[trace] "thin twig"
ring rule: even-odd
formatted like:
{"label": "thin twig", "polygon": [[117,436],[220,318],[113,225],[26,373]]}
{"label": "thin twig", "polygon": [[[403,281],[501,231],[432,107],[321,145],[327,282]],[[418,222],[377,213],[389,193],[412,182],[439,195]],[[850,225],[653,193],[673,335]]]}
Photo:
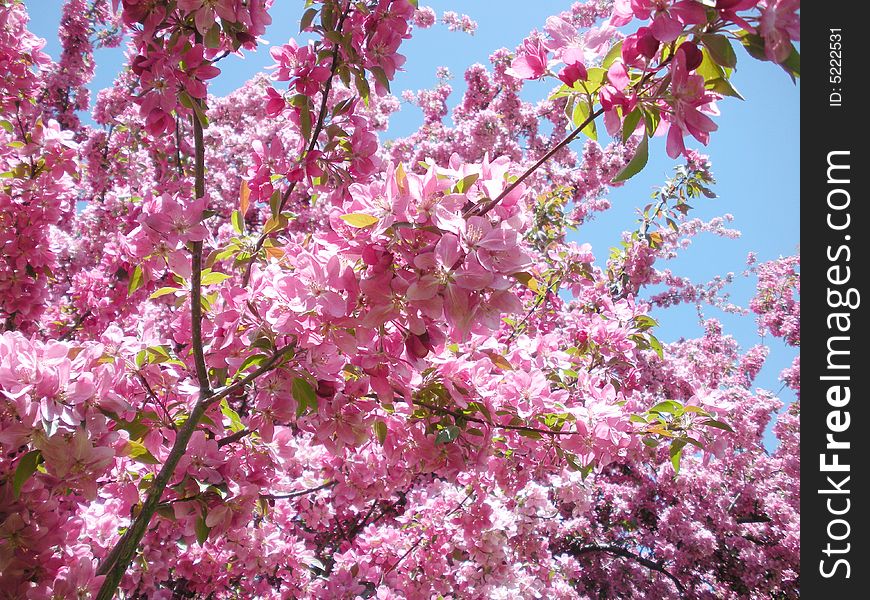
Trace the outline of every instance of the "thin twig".
{"label": "thin twig", "polygon": [[167,423],[173,430],[178,429],[168,410],[164,402],[160,400],[147,380],[139,370],[135,370],[135,374],[145,390],[150,399],[163,410]]}
{"label": "thin twig", "polygon": [[328,488],[332,487],[338,482],[332,480],[318,486],[284,494],[261,494],[260,497],[269,500],[274,500],[289,499],[299,497],[319,491]]}
{"label": "thin twig", "polygon": [[[321,101],[317,119],[306,151],[300,157],[300,161],[313,151],[316,146],[319,136],[324,126],[328,100],[339,65],[339,54],[340,46],[336,43],[333,48],[330,76],[325,82],[321,95]],[[253,261],[265,243],[266,239],[277,230],[266,233],[262,233],[256,243],[250,259],[245,269],[242,282],[242,287],[247,287],[250,279]],[[278,214],[281,214],[297,184],[296,180],[289,184],[282,197],[278,207]],[[335,30],[341,32],[344,23],[351,10],[352,3],[348,3],[347,7],[343,12]]]}
{"label": "thin twig", "polygon": [[218,449],[231,444],[232,444],[240,440],[250,434],[252,430],[246,429],[242,429],[217,441]]}
{"label": "thin twig", "polygon": [[682,597],[686,597],[686,590],[683,584],[659,562],[643,557],[620,546],[612,545],[606,545],[592,544],[579,547],[572,547],[568,550],[575,557],[591,553],[605,553],[633,560],[651,570],[661,573],[671,580]]}
{"label": "thin twig", "polygon": [[78,316],[74,323],[70,327],[70,328],[58,337],[58,341],[65,341],[71,338],[75,333],[87,317],[88,318],[92,313],[91,309],[87,309],[85,312]]}
{"label": "thin twig", "polygon": [[414,404],[452,416],[455,418],[503,429],[547,435],[555,436],[560,435],[573,435],[579,433],[575,431],[563,431],[537,428],[523,425],[515,425],[492,423],[483,419],[463,414],[448,408],[434,405],[424,401],[414,400]]}
{"label": "thin twig", "polygon": [[600,108],[592,113],[587,118],[567,136],[552,148],[513,182],[509,185],[495,198],[482,204],[476,205],[467,210],[463,216],[467,218],[474,215],[480,216],[484,215],[494,208],[509,194],[556,153],[569,144],[591,123],[604,112],[604,108]]}

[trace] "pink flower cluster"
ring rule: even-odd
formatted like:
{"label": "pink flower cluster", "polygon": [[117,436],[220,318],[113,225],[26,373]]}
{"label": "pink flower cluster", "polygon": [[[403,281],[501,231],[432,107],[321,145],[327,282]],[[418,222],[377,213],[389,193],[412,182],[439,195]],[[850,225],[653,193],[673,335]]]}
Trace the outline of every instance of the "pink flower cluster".
{"label": "pink flower cluster", "polygon": [[[429,27],[436,14],[407,0],[312,2],[303,13],[307,42],[275,46],[273,76],[259,75],[225,98],[208,96],[218,57],[255,48],[270,21],[268,0],[123,0],[116,16],[103,1],[65,3],[64,54],[54,67],[29,32],[22,4],[0,0],[0,174],[0,589],[16,598],[93,597],[111,579],[102,574],[124,532],[143,516],[170,457],[177,457],[119,587],[128,597],[421,598],[745,597],[747,590],[789,598],[799,591],[799,402],[777,416],[778,448],[767,452],[762,437],[782,402],[752,387],[768,353],[761,344],[743,352],[715,320],[699,338],[663,345],[651,309],[680,301],[724,304],[728,273],[700,286],[658,266],[703,231],[733,238],[728,219],[687,219],[688,201],[712,195],[708,160],[683,146],[685,134],[704,142],[715,128],[709,117],[728,88],[707,78],[724,64],[698,65],[719,25],[742,27],[777,58],[792,51],[798,8],[789,2],[718,2],[711,22],[696,2],[589,2],[551,17],[512,54],[504,48],[464,73],[467,91],[451,111],[449,74],[440,70],[436,88],[406,95],[424,111],[419,131],[382,147],[377,137],[400,102],[388,93],[412,27]],[[606,195],[647,147],[645,138],[667,130],[670,152],[687,158],[607,263],[597,263],[591,245],[573,241],[571,231],[610,205]],[[762,329],[795,344],[800,301],[797,257],[754,266],[760,288],[751,305]],[[91,38],[120,20],[131,40],[129,67],[95,98],[94,127],[84,127],[72,114],[87,105]],[[601,115],[612,141],[590,139],[575,153],[563,138]],[[556,88],[547,99],[530,103],[524,80],[552,76]],[[469,18],[445,12],[448,29],[475,30]],[[782,377],[799,389],[798,361]],[[644,299],[660,283],[666,294]]]}

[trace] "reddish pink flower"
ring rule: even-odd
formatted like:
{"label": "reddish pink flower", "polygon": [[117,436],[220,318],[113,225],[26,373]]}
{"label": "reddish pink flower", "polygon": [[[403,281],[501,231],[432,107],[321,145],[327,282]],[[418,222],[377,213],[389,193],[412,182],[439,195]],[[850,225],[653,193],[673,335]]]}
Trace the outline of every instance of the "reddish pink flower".
{"label": "reddish pink flower", "polygon": [[538,79],[546,73],[548,65],[548,52],[545,46],[541,40],[537,38],[526,38],[522,44],[510,66],[506,72],[515,77],[521,79]]}
{"label": "reddish pink flower", "polygon": [[84,496],[89,499],[95,499],[97,488],[96,479],[111,464],[115,454],[114,449],[107,447],[95,447],[92,443],[84,429],[77,429],[72,436],[61,433],[54,434],[44,445],[41,449],[49,473],[56,477],[80,488]]}
{"label": "reddish pink flower", "polygon": [[641,27],[634,33],[628,36],[624,39],[621,53],[625,64],[637,67],[642,67],[655,56],[658,51],[660,44],[659,40],[654,36],[649,27]]}
{"label": "reddish pink flower", "polygon": [[700,3],[693,0],[631,0],[631,5],[634,15],[641,19],[652,19],[650,30],[651,34],[661,42],[668,43],[678,38],[685,25],[701,24],[706,23],[707,19],[705,7]]}
{"label": "reddish pink flower", "polygon": [[557,75],[560,80],[568,86],[571,87],[578,81],[584,81],[587,79],[588,75],[586,67],[581,62],[577,62],[565,66]]}
{"label": "reddish pink flower", "polygon": [[[601,105],[604,110],[604,123],[609,135],[616,135],[621,129],[622,118],[634,109],[637,103],[637,97],[635,93],[626,94],[625,90],[629,87],[630,79],[624,63],[617,61],[610,66],[607,73],[608,84],[603,86],[599,94]],[[616,110],[618,106],[621,110],[621,114]]]}
{"label": "reddish pink flower", "polygon": [[800,17],[798,13],[800,6],[800,0],[765,0],[760,3],[761,15],[758,27],[758,32],[764,39],[765,54],[770,61],[778,63],[784,62],[792,52],[793,46],[790,41],[800,39]]}
{"label": "reddish pink flower", "polygon": [[205,35],[214,23],[216,16],[228,22],[232,23],[237,21],[236,12],[237,0],[178,0],[178,8],[188,13],[193,15],[196,28],[201,34]]}
{"label": "reddish pink flower", "polygon": [[312,96],[317,93],[321,86],[330,76],[330,69],[317,63],[312,45],[300,46],[292,38],[288,43],[281,46],[273,47],[270,51],[271,56],[276,60],[276,64],[269,68],[276,69],[272,77],[279,81],[292,81],[298,93]]}
{"label": "reddish pink flower", "polygon": [[187,202],[185,206],[175,198],[166,193],[154,200],[150,210],[143,220],[143,224],[158,235],[170,245],[175,245],[189,241],[203,241],[208,235],[208,231],[202,222],[202,218],[205,207],[206,199],[202,198]]}
{"label": "reddish pink flower", "polygon": [[700,109],[710,104],[715,98],[705,91],[703,75],[691,74],[686,64],[688,52],[676,52],[671,71],[671,99],[670,103],[672,110],[667,141],[667,152],[670,157],[674,158],[686,152],[683,138],[686,133],[690,134],[701,143],[706,145],[709,140],[709,134],[717,129],[717,125],[706,115],[702,113]]}

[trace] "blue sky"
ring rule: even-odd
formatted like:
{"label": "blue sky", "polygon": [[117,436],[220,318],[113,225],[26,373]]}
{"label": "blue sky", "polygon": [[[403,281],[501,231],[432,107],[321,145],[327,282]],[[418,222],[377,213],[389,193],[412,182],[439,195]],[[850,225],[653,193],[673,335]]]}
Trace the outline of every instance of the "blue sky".
{"label": "blue sky", "polygon": [[[744,233],[738,241],[702,236],[680,257],[669,265],[676,273],[702,282],[727,272],[742,272],[748,251],[755,251],[760,261],[796,253],[799,242],[799,88],[776,65],[756,61],[737,48],[739,61],[732,81],[747,100],[727,99],[720,104],[722,115],[716,119],[719,129],[704,152],[710,155],[718,184],[714,188],[719,198],[695,202],[693,215],[705,219],[731,212],[736,219],[731,225]],[[447,66],[453,74],[454,102],[462,97],[464,68],[476,62],[487,64],[489,53],[502,46],[512,49],[534,28],[542,28],[546,17],[569,8],[570,2],[505,0],[494,5],[490,0],[423,1],[439,13],[448,10],[467,13],[480,24],[474,36],[448,31],[445,26],[419,31],[402,48],[408,60],[392,86],[394,93],[433,87],[436,67]],[[650,162],[643,172],[609,195],[613,208],[582,228],[574,239],[591,243],[600,262],[606,259],[610,247],[619,244],[621,231],[636,228],[636,208],[647,203],[651,192],[669,176],[675,163],[665,155],[663,140],[655,139],[650,147]],[[266,48],[243,59],[230,57],[221,62],[222,73],[210,90],[222,96],[237,87],[242,81],[272,63]],[[58,57],[57,29],[62,0],[24,0],[31,12],[30,29],[47,40],[46,52]],[[702,333],[694,306],[658,311],[654,316],[661,322],[657,334],[665,342]],[[282,43],[297,35],[302,3],[294,0],[276,0],[272,11],[273,23],[264,36],[270,43]],[[766,340],[773,350],[756,384],[775,393],[781,389],[778,374],[797,353],[774,340]],[[703,310],[707,316],[719,318],[745,349],[760,342],[752,317],[736,317],[708,307]],[[125,60],[118,49],[97,51],[97,73],[90,89],[97,90],[109,85]],[[386,138],[411,133],[421,121],[418,108],[405,105],[393,121]],[[754,290],[754,280],[740,278],[730,287],[733,302],[746,306]],[[530,94],[545,95],[549,88],[530,86]],[[785,401],[795,399],[788,389],[779,394]]]}

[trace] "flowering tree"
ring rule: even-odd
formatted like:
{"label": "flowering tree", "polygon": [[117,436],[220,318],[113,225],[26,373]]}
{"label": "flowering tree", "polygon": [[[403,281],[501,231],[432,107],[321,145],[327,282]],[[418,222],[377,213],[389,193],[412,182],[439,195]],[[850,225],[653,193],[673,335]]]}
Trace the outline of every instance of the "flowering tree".
{"label": "flowering tree", "polygon": [[[741,49],[798,77],[799,2],[788,0],[597,0],[550,17],[514,51],[502,49],[466,71],[467,91],[447,124],[449,84],[405,96],[423,109],[423,125],[411,136],[382,145],[377,137],[399,105],[389,86],[405,59],[398,50],[414,29],[434,25],[436,13],[409,0],[308,0],[300,17],[305,39],[273,47],[274,68],[223,99],[207,94],[221,58],[256,50],[270,18],[271,0],[66,0],[58,63],[44,55],[20,0],[0,0],[0,208],[0,595],[16,598],[167,598],[369,598],[797,597],[798,591],[798,402],[777,418],[777,450],[766,451],[761,436],[781,401],[751,387],[767,353],[762,345],[744,351],[711,319],[702,338],[662,345],[651,308],[679,303],[721,302],[722,280],[697,285],[656,266],[702,231],[731,236],[725,221],[690,219],[690,203],[713,195],[709,160],[686,145],[715,135],[719,101],[740,96],[729,80]],[[606,191],[641,172],[657,135],[667,136],[667,154],[684,160],[607,262],[597,266],[590,246],[569,241],[569,233],[608,205]],[[760,285],[751,306],[763,330],[799,346],[798,258],[750,266]],[[93,125],[82,124],[96,45],[115,45],[127,42],[128,67],[93,102]],[[550,97],[533,105],[520,97],[525,80],[552,79]],[[469,17],[447,12],[441,20],[452,30],[474,31]],[[798,361],[782,378],[798,391]]]}

